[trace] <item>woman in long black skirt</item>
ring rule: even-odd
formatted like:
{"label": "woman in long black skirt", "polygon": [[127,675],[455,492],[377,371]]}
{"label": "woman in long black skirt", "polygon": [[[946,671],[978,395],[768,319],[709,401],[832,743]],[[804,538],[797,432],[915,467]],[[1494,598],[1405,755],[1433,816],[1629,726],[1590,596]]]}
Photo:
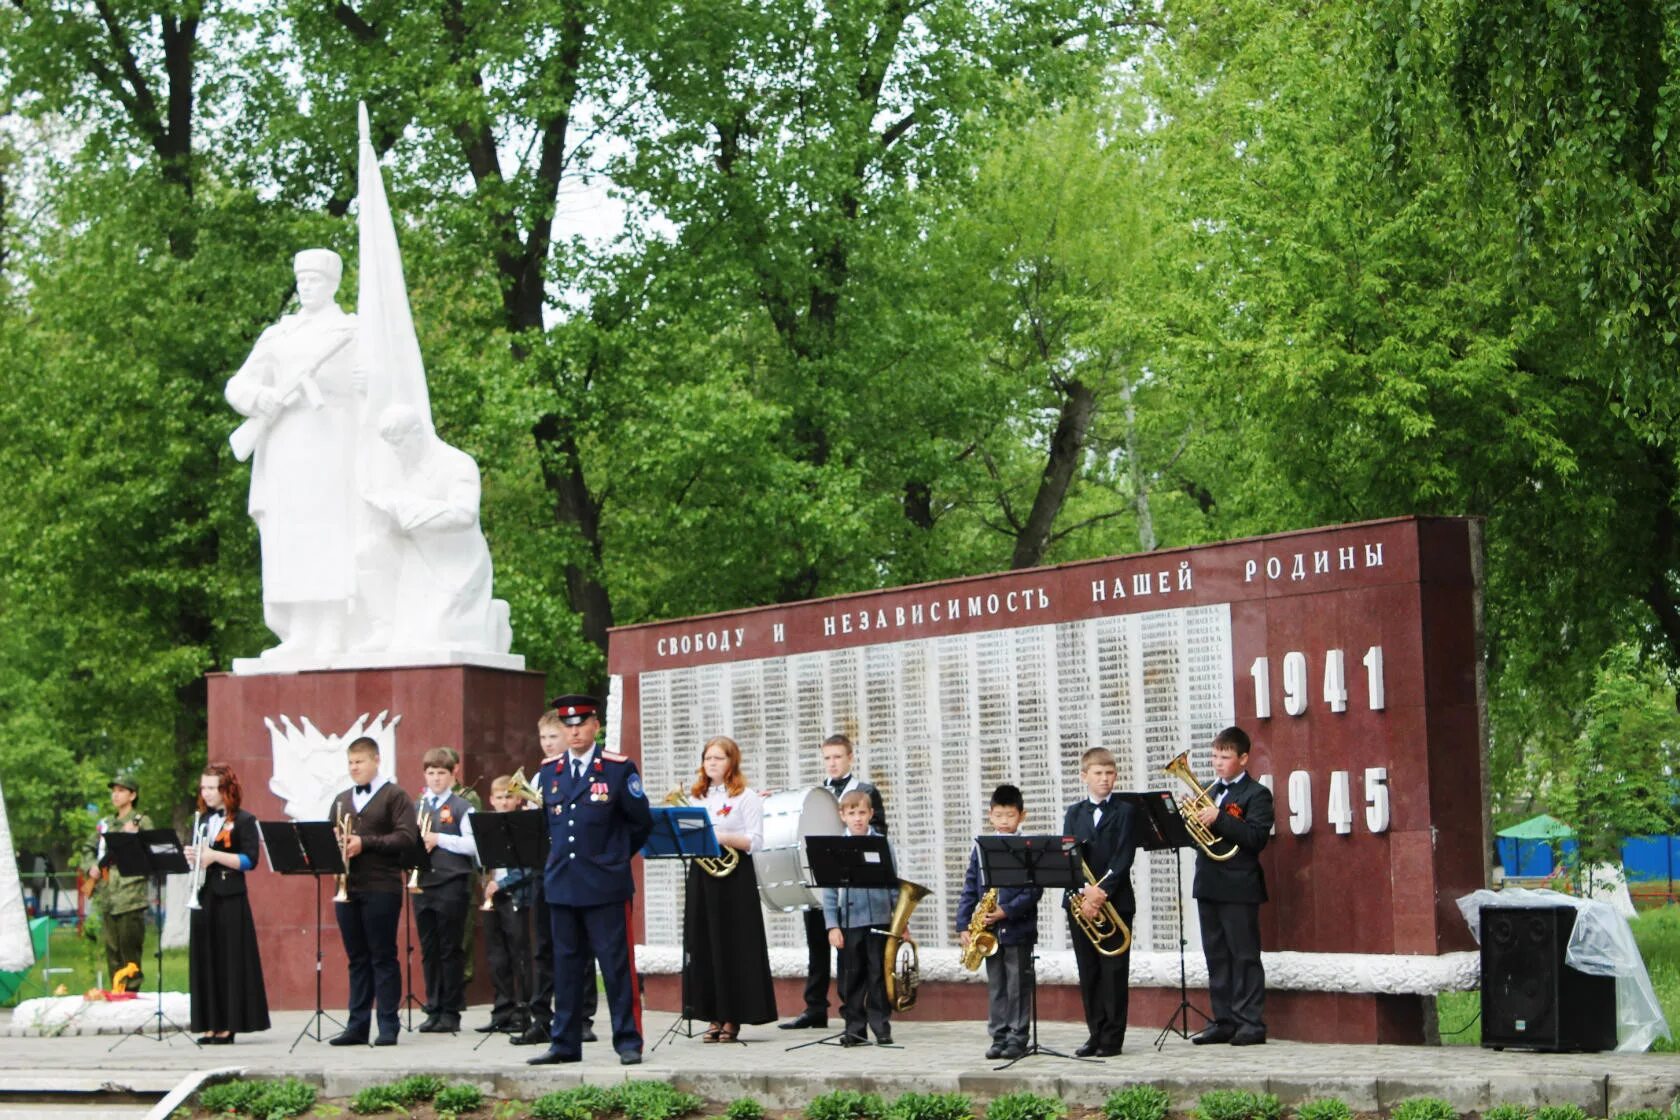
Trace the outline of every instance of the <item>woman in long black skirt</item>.
{"label": "woman in long black skirt", "polygon": [[689,865],[684,922],[687,957],[684,973],[685,1016],[710,1021],[704,1042],[736,1042],[740,1025],[773,1022],[777,1013],[764,926],[751,853],[763,845],[763,801],[740,773],[741,748],[730,738],[716,737],[705,743],[699,775],[689,792],[694,804],[705,807],[723,850],[736,852],[740,863],[728,874],[719,878],[696,864]]}
{"label": "woman in long black skirt", "polygon": [[[200,831],[209,840],[203,851],[204,872],[190,923],[191,1030],[204,1032],[200,1044],[233,1044],[237,1033],[267,1030],[270,1026],[262,968],[244,874],[256,866],[260,844],[255,817],[240,808],[241,790],[235,771],[225,764],[211,764],[202,775],[198,802]],[[194,837],[188,863],[197,861],[199,836]]]}

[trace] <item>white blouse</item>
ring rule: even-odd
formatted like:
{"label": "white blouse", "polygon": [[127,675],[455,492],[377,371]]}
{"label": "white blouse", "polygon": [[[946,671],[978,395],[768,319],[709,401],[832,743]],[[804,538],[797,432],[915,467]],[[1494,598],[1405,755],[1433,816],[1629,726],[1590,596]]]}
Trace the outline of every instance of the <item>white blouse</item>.
{"label": "white blouse", "polygon": [[729,796],[726,785],[713,785],[698,803],[705,808],[716,833],[748,837],[750,842],[749,855],[763,847],[763,805],[761,796],[750,786],[739,795]]}

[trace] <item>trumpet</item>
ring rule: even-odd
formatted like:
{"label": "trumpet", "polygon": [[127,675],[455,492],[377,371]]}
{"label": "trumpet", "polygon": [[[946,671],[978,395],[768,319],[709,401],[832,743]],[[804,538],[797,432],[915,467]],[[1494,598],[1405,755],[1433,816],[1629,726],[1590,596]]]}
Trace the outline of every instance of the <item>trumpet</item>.
{"label": "trumpet", "polygon": [[207,821],[202,821],[202,814],[195,812],[193,827],[195,857],[188,885],[188,909],[201,909],[199,895],[205,881],[205,857],[209,841]]}
{"label": "trumpet", "polygon": [[[739,864],[740,855],[739,850],[732,847],[722,846],[722,854],[716,857],[697,857],[695,861],[702,871],[716,878],[724,878],[730,875]],[[662,803],[667,806],[691,806],[693,801],[679,788],[673,790],[665,796]]]}
{"label": "trumpet", "polygon": [[[1068,898],[1071,921],[1087,936],[1098,953],[1107,957],[1117,957],[1128,951],[1132,939],[1131,931],[1111,902],[1106,901],[1094,917],[1086,917],[1082,908],[1082,895],[1073,892]],[[1096,885],[1097,879],[1082,858],[1081,867],[1088,885]],[[1121,939],[1119,944],[1111,948],[1104,948],[1103,942],[1117,936]]]}
{"label": "trumpet", "polygon": [[[432,834],[432,814],[428,811],[422,808],[418,814],[419,834],[423,848],[425,839]],[[417,865],[412,870],[407,883],[407,889],[410,894],[424,894],[423,888],[420,884],[421,868]]]}
{"label": "trumpet", "polygon": [[1212,796],[1199,782],[1188,766],[1188,750],[1176,757],[1164,767],[1164,772],[1178,778],[1191,788],[1193,794],[1181,801],[1181,816],[1190,836],[1204,854],[1216,861],[1224,861],[1233,857],[1240,850],[1235,843],[1227,841],[1224,849],[1219,848],[1220,841],[1208,826],[1201,822],[1198,815],[1202,810],[1213,806]]}
{"label": "trumpet", "polygon": [[347,851],[349,838],[352,833],[352,820],[349,808],[341,808],[335,820],[335,827],[338,839],[340,856],[346,867],[346,872],[337,875],[337,891],[333,899],[334,902],[348,902],[347,884],[348,878],[347,870],[350,857]]}
{"label": "trumpet", "polygon": [[967,931],[969,935],[968,946],[962,950],[961,961],[964,968],[971,971],[977,970],[983,960],[995,954],[999,946],[997,936],[986,927],[985,917],[998,903],[998,892],[997,888],[990,888],[984,893],[976,906]]}

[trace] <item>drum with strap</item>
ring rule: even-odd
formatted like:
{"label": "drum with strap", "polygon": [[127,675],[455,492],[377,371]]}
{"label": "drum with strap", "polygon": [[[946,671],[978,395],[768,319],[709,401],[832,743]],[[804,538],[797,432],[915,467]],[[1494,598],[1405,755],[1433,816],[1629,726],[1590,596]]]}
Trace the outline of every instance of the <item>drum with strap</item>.
{"label": "drum with strap", "polygon": [[845,831],[835,797],[822,786],[780,791],[766,798],[763,805],[764,844],[753,856],[761,900],[767,911],[790,912],[821,907],[821,899],[815,888],[805,851],[804,837],[842,835]]}

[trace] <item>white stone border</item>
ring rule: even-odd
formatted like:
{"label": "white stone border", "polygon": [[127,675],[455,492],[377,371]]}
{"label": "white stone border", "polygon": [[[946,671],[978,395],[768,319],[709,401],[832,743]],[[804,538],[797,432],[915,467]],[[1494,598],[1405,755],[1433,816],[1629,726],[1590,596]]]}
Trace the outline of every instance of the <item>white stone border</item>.
{"label": "white stone border", "polygon": [[[1430,995],[1445,991],[1473,990],[1480,986],[1479,953],[1467,950],[1434,956],[1281,952],[1263,954],[1268,990]],[[1132,987],[1173,988],[1179,985],[1179,956],[1174,953],[1138,951],[1131,955],[1130,981]],[[918,954],[922,981],[982,982],[984,970],[971,972],[961,967],[959,951],[952,949],[925,949]],[[1036,972],[1042,984],[1077,984],[1076,967],[1072,951],[1044,951],[1040,953]],[[680,950],[672,947],[638,945],[635,950],[636,969],[647,974],[668,975],[680,972]],[[808,969],[805,950],[771,949],[771,972],[778,977],[803,977]],[[1191,950],[1184,957],[1186,984],[1205,989],[1208,980],[1202,953]]]}

